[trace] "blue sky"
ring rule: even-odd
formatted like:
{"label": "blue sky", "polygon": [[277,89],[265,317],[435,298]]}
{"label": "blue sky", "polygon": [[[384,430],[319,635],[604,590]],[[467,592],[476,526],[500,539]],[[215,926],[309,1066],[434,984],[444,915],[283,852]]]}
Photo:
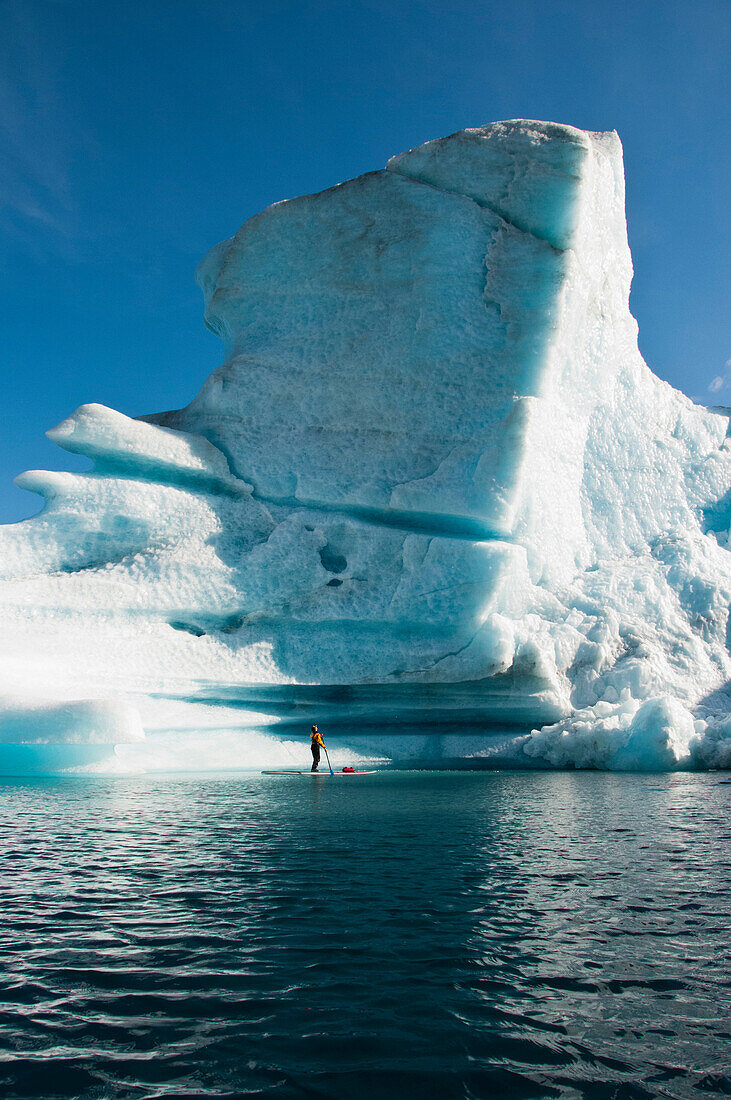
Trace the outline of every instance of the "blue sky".
{"label": "blue sky", "polygon": [[221,359],[220,344],[203,326],[193,271],[205,251],[270,202],[319,189],[383,165],[391,154],[467,126],[513,117],[549,119],[597,130],[617,128],[625,146],[629,232],[636,270],[631,306],[640,326],[640,348],[655,372],[701,401],[731,404],[731,350],[727,337],[730,6],[723,0],[562,0],[514,0],[492,4],[473,0],[312,0],[149,0],[145,5],[113,0],[0,0],[0,254],[3,351],[0,468],[0,522],[14,521],[38,511],[40,500],[12,486],[12,476],[27,468],[83,468],[45,439],[43,432],[83,403],[96,400],[131,415],[184,406]]}

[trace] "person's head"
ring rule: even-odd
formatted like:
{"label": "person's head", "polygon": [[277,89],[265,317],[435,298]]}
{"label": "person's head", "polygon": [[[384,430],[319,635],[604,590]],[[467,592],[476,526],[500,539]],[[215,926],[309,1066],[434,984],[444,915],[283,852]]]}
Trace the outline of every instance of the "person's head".
{"label": "person's head", "polygon": [[318,728],[317,725],[312,725],[311,730],[312,733],[314,733],[318,732]]}

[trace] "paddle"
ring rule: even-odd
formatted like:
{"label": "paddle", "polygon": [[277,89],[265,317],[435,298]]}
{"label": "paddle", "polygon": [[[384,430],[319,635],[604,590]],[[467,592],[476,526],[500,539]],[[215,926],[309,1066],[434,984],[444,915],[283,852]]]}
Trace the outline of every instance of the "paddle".
{"label": "paddle", "polygon": [[323,743],[323,746],[328,763],[329,769],[331,776],[334,775],[334,774],[330,761],[329,755],[327,749]]}

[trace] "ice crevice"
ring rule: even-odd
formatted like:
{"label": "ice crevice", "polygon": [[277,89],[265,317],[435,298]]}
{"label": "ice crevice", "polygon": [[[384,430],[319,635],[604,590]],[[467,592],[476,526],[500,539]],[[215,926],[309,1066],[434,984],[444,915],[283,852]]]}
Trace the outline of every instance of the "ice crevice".
{"label": "ice crevice", "polygon": [[351,518],[360,523],[391,528],[425,535],[431,537],[443,537],[474,542],[513,542],[508,535],[498,531],[476,518],[434,513],[430,514],[393,509],[325,502],[301,497],[278,498],[256,492],[252,494],[254,499],[264,504],[281,506],[294,510],[304,510]]}
{"label": "ice crevice", "polygon": [[294,511],[303,510],[348,517],[360,523],[420,533],[430,537],[441,536],[472,541],[492,541],[511,542],[510,533],[496,529],[478,518],[453,514],[423,513],[388,507],[381,508],[343,502],[319,500],[300,495],[278,496],[263,492],[257,487],[256,478],[249,473],[243,475],[237,471],[234,457],[226,452],[226,445],[217,434],[212,433],[209,440],[226,458],[237,480],[249,487],[252,499],[264,505],[272,505]]}
{"label": "ice crevice", "polygon": [[560,247],[554,244],[546,237],[532,231],[524,225],[509,219],[501,210],[500,206],[474,197],[460,190],[441,187],[427,179],[409,175],[397,166],[387,165],[387,169],[399,175],[418,186],[428,187],[442,194],[471,202],[481,209],[486,210],[495,216],[500,226],[507,227],[518,233],[528,236],[547,245],[557,254],[565,252],[570,246]]}

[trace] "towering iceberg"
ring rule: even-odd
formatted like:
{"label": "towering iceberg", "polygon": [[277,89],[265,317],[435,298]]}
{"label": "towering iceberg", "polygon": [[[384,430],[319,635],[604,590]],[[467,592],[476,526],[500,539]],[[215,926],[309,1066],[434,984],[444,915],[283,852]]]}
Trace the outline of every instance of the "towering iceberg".
{"label": "towering iceberg", "polygon": [[700,408],[652,374],[640,356],[628,303],[632,268],[625,227],[622,153],[618,136],[517,119],[455,134],[394,157],[384,168],[317,194],[276,203],[209,252],[198,269],[207,325],[225,341],[225,360],[185,410],[132,419],[98,405],[85,405],[48,434],[62,447],[94,459],[90,474],[26,473],[17,480],[47,501],[39,517],[0,530],[1,692],[34,708],[91,701],[137,713],[148,740],[127,736],[115,757],[134,767],[258,765],[295,755],[295,729],[319,720],[343,754],[442,765],[461,763],[657,768],[731,765],[728,617],[731,584],[728,410]]}

